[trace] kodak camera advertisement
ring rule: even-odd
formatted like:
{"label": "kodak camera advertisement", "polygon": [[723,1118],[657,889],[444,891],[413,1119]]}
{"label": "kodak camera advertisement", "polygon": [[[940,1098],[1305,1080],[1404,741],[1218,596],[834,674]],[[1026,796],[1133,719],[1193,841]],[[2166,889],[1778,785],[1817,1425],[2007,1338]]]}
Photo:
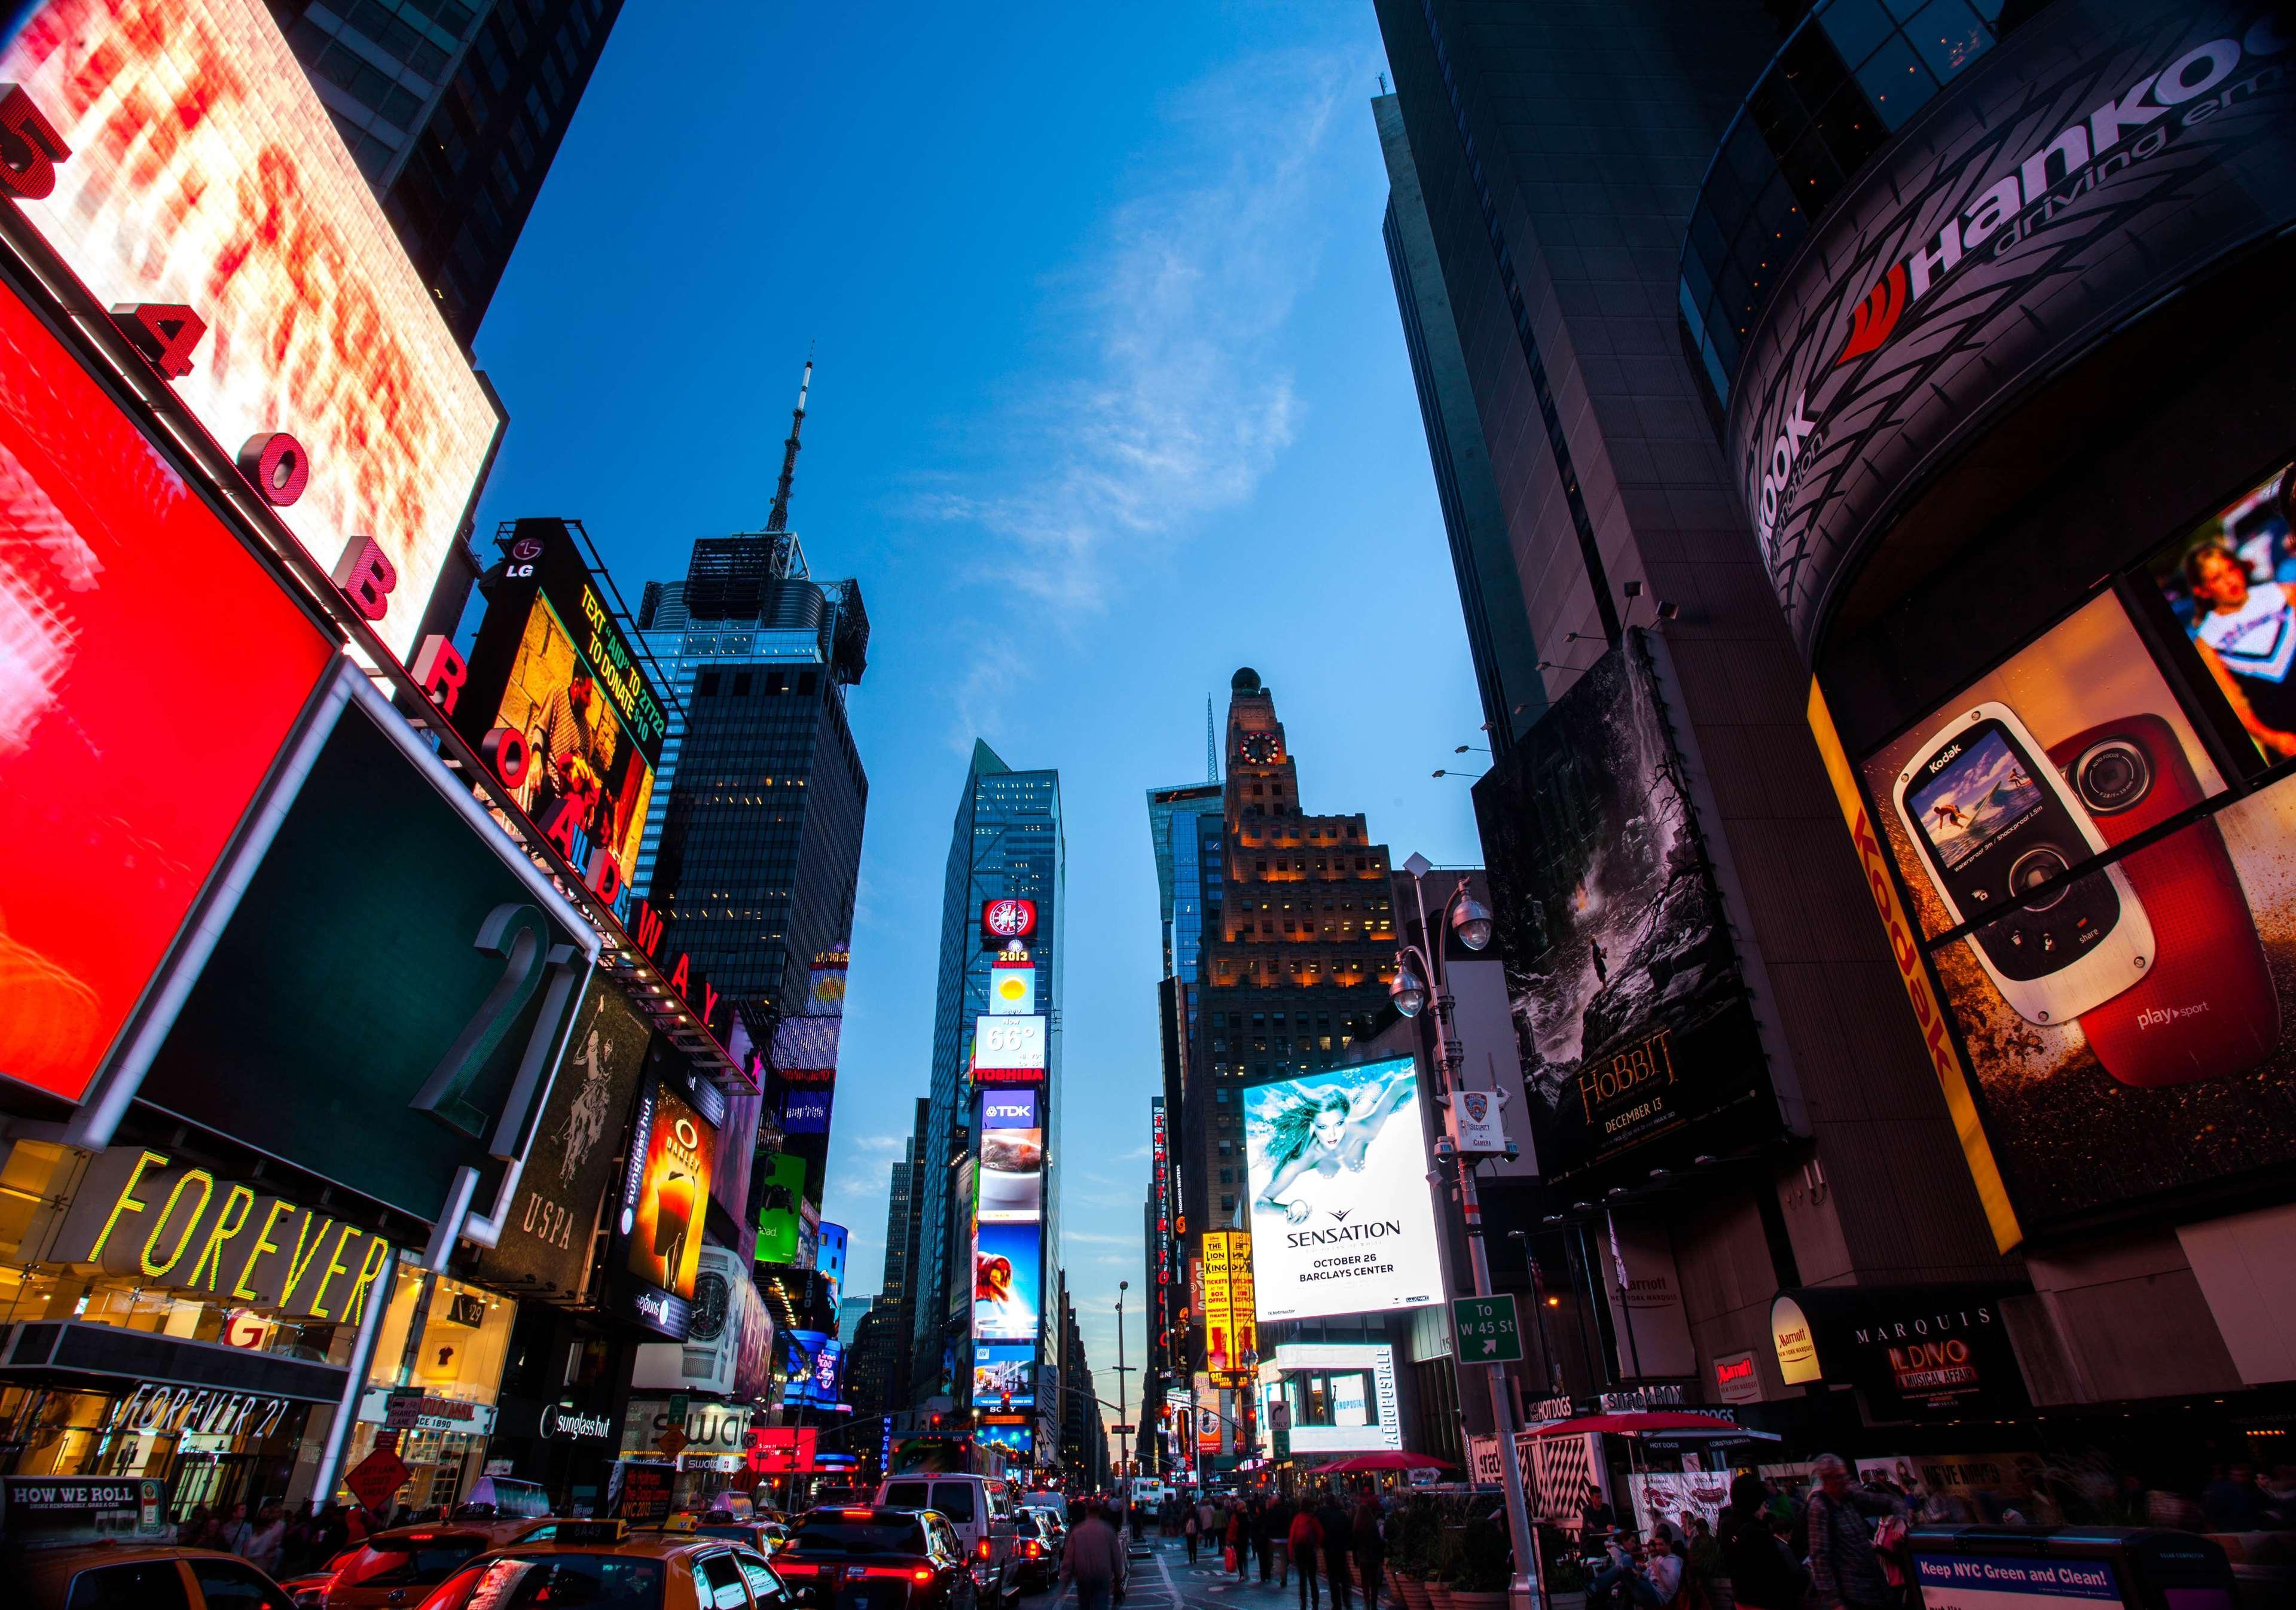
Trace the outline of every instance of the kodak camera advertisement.
{"label": "kodak camera advertisement", "polygon": [[[2117,594],[2102,594],[1864,761],[1861,778],[1971,1060],[1980,1117],[2019,1217],[2030,1233],[2077,1226],[2296,1158],[2296,1047],[2287,1031],[2296,988],[2296,778],[2243,793],[2222,774]],[[2208,587],[2227,546],[2212,538],[2199,568]],[[2185,597],[2179,619],[2208,620]],[[2181,552],[2166,562],[2182,578]],[[2283,651],[2296,658],[2296,628]]]}

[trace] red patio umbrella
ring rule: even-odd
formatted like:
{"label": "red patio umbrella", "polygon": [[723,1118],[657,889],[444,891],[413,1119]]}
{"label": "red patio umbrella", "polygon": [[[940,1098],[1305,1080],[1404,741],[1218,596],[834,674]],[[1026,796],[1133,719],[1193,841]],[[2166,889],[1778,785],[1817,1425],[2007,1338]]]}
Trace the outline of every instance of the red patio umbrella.
{"label": "red patio umbrella", "polygon": [[1382,1471],[1423,1469],[1452,1469],[1456,1467],[1445,1461],[1423,1454],[1389,1450],[1355,1456],[1306,1473],[1312,1475],[1365,1473]]}

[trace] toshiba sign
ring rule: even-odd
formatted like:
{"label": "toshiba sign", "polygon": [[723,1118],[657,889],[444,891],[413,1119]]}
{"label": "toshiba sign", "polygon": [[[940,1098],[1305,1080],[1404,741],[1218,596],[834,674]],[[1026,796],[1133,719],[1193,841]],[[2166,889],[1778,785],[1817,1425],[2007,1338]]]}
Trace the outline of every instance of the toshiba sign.
{"label": "toshiba sign", "polygon": [[1865,545],[1890,522],[1933,472],[1982,436],[2015,398],[2219,261],[2296,220],[2296,134],[2289,120],[2291,41],[2262,0],[2193,5],[2163,0],[2059,0],[1971,67],[1909,120],[1828,209],[1793,259],[1753,330],[1731,399],[1726,444],[1751,524],[1799,645],[1810,653],[1834,590]]}

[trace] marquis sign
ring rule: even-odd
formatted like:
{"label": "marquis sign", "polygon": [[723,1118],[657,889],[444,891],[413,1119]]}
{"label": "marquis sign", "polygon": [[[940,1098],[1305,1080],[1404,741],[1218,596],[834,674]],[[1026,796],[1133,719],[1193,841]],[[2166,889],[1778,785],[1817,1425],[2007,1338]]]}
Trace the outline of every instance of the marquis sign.
{"label": "marquis sign", "polygon": [[1730,401],[1726,445],[1759,547],[1799,646],[1811,653],[1831,596],[1854,559],[1942,460],[1986,434],[2015,396],[2242,246],[2270,236],[2296,216],[2296,134],[2291,128],[2290,38],[2264,0],[2067,0],[2048,7],[1964,72],[1861,171],[1813,230],[1752,332]]}

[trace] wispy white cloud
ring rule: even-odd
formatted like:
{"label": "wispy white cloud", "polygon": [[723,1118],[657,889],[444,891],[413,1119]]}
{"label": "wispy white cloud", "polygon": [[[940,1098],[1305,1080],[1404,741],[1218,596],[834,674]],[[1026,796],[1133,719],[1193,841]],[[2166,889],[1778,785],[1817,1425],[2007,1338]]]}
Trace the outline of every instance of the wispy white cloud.
{"label": "wispy white cloud", "polygon": [[1027,448],[1022,462],[1005,461],[925,497],[924,512],[985,531],[980,573],[1042,600],[1070,620],[1107,608],[1119,569],[1177,539],[1209,513],[1246,501],[1300,429],[1302,410],[1277,337],[1314,274],[1324,228],[1316,208],[1329,136],[1358,66],[1336,55],[1300,52],[1245,60],[1192,86],[1170,103],[1164,142],[1143,169],[1153,177],[1110,211],[1097,242],[1062,283],[1054,310],[1078,332],[1071,379],[1042,384],[997,433]]}
{"label": "wispy white cloud", "polygon": [[1143,1245],[1142,1237],[1137,1234],[1128,1236],[1084,1231],[1062,1228],[1062,1243],[1072,1244],[1119,1246],[1138,1249]]}

